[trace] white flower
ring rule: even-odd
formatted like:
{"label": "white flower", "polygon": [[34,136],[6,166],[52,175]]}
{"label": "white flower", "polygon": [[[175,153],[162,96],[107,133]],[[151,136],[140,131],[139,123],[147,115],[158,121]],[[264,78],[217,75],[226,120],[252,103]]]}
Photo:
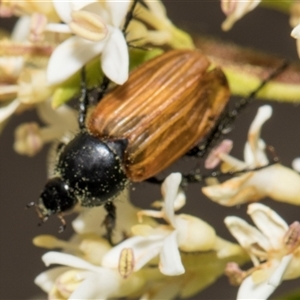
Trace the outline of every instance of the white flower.
{"label": "white flower", "polygon": [[227,17],[225,21],[222,24],[222,28],[225,32],[231,29],[235,22],[242,18],[244,15],[251,11],[258,6],[261,1],[262,0],[242,0],[244,1],[236,0],[221,0],[221,7],[223,11]]}
{"label": "white flower", "polygon": [[46,77],[46,66],[53,47],[45,44],[34,45],[26,41],[25,38],[29,30],[29,23],[27,17],[22,17],[15,26],[10,40],[5,38],[0,41],[2,53],[0,60],[0,130],[8,119],[17,111],[21,111],[46,100],[51,96],[53,90],[47,86]]}
{"label": "white flower", "polygon": [[139,212],[139,217],[146,216],[150,216],[154,218],[163,218],[169,225],[158,225],[154,228],[148,225],[136,225],[132,229],[135,236],[126,240],[115,247],[103,257],[102,265],[111,268],[118,269],[119,258],[124,249],[131,249],[133,253],[133,271],[138,271],[151,260],[159,255],[159,269],[163,274],[172,276],[183,274],[185,270],[182,264],[179,249],[186,252],[207,251],[214,248],[216,240],[216,235],[214,229],[202,220],[192,216],[183,214],[179,215],[174,215],[174,210],[180,209],[185,203],[185,195],[180,189],[181,173],[174,173],[167,177],[162,186],[162,192],[164,199],[163,203],[156,202],[155,205],[162,207],[161,211],[145,210]]}
{"label": "white flower", "polygon": [[69,107],[65,105],[61,106],[55,110],[51,107],[51,103],[52,102],[48,101],[37,105],[37,112],[40,118],[47,126],[41,127],[36,123],[28,123],[22,124],[17,127],[15,131],[15,137],[14,150],[18,153],[24,155],[32,156],[39,152],[42,148],[45,143],[52,142],[60,140],[68,132],[74,132],[78,129],[77,120],[77,114],[74,110]]}
{"label": "white flower", "polygon": [[[278,163],[272,164],[268,166],[268,159],[265,152],[265,143],[260,138],[260,134],[261,128],[265,121],[271,117],[272,113],[272,108],[266,105],[259,109],[257,115],[252,123],[248,133],[248,141],[245,146],[244,155],[244,162],[224,153],[219,153],[219,158],[224,162],[222,166],[222,172],[233,171],[231,172],[244,171],[241,174],[220,184],[216,178],[212,178],[208,180],[209,186],[202,188],[203,193],[212,200],[227,206],[231,206],[247,202],[257,201],[265,197],[269,197],[275,200],[300,205],[300,175],[293,170]],[[260,170],[252,171],[246,171],[257,168],[261,168]]]}
{"label": "white flower", "polygon": [[42,256],[44,263],[48,266],[54,264],[59,264],[64,266],[51,269],[39,275],[35,280],[36,284],[49,294],[49,299],[105,299],[113,297],[125,297],[138,291],[145,283],[144,278],[138,274],[135,274],[124,280],[120,275],[117,270],[112,270],[91,264],[87,261],[75,256],[69,254],[57,252],[49,252]]}
{"label": "white flower", "polygon": [[[180,215],[174,215],[173,208],[178,209],[185,204],[185,195],[178,189],[181,179],[181,175],[177,173],[169,176],[162,187],[165,203],[155,202],[155,206],[162,207],[162,211],[142,211],[138,214],[146,219],[147,223],[154,227],[137,225],[133,227],[134,234],[139,232],[144,235],[132,237],[129,228],[137,222],[137,209],[128,202],[128,192],[124,193],[114,200],[119,213],[114,238],[118,241],[128,239],[113,247],[101,236],[104,232],[99,223],[104,217],[104,212],[97,209],[83,210],[73,224],[76,234],[67,242],[48,235],[37,236],[33,242],[37,246],[49,249],[59,249],[66,253],[50,252],[42,257],[46,264],[59,264],[60,266],[40,274],[35,281],[48,295],[49,299],[102,299],[116,297],[139,297],[150,300],[161,299],[171,300],[177,296],[184,298],[192,296],[207,287],[223,274],[226,264],[231,261],[241,264],[247,261],[248,257],[243,249],[238,245],[226,241],[216,236],[213,229],[200,220],[194,221],[195,217]],[[181,276],[165,276],[159,270],[157,260],[153,259],[152,249],[157,254],[157,249],[162,252],[161,263],[166,264],[162,269],[168,271],[173,275],[177,274],[179,265],[182,269],[181,259],[185,269]],[[163,218],[184,229],[174,228],[170,225],[157,225],[155,220],[146,216],[150,214],[153,216]],[[175,240],[168,237],[175,232],[186,236],[179,237]],[[182,247],[187,251],[178,253],[178,246]],[[147,237],[147,230],[155,234]],[[150,265],[144,265],[151,260]],[[190,223],[185,225],[184,220]],[[180,244],[174,246],[174,242]]]}
{"label": "white flower", "polygon": [[148,44],[157,45],[167,45],[172,47],[172,48],[193,49],[195,48],[192,40],[190,36],[183,31],[177,28],[174,25],[168,17],[166,10],[163,4],[160,0],[155,1],[149,0],[145,0],[147,7],[146,9],[143,5],[138,5],[137,10],[138,20],[132,20],[129,25],[128,36],[127,35],[128,41],[135,41],[135,44],[142,45]]}
{"label": "white flower", "polygon": [[48,83],[52,85],[61,83],[67,79],[84,66],[87,62],[101,54],[101,66],[105,75],[114,82],[118,84],[122,84],[128,79],[128,71],[129,61],[127,45],[125,38],[120,28],[121,28],[129,6],[130,1],[115,2],[113,1],[90,3],[91,1],[86,2],[80,5],[80,10],[73,9],[77,1],[64,2],[55,0],[54,4],[56,11],[63,21],[69,25],[59,24],[56,27],[50,24],[47,25],[47,30],[51,30],[51,26],[54,30],[61,31],[72,30],[76,35],[71,37],[58,46],[54,51],[49,62],[47,72]]}
{"label": "white flower", "polygon": [[289,226],[286,223],[277,213],[266,206],[258,203],[248,205],[248,213],[251,217],[257,228],[250,225],[242,219],[237,217],[232,216],[225,218],[225,223],[229,230],[251,257],[254,267],[248,271],[234,270],[233,266],[227,270],[227,274],[234,278],[235,281],[242,282],[238,294],[237,299],[267,299],[284,279],[292,279],[300,276],[300,270],[299,266],[300,262],[300,223],[296,222]]}
{"label": "white flower", "polygon": [[[210,251],[187,253],[182,252],[181,256],[185,269],[185,273],[178,276],[165,276],[161,278],[157,277],[148,286],[142,297],[139,299],[145,299],[149,300],[160,299],[168,300],[175,299],[184,299],[194,296],[215,282],[219,277],[223,275],[226,264],[232,259],[241,264],[245,263],[248,259],[248,257],[240,246],[226,241],[219,238],[217,238],[215,248]],[[153,265],[146,269],[142,269],[144,272],[153,270]]]}
{"label": "white flower", "polygon": [[0,127],[18,110],[31,105],[35,105],[48,99],[52,93],[52,89],[48,88],[46,84],[45,71],[44,69],[32,68],[27,67],[22,70],[19,75],[18,82],[15,84],[4,85],[0,87],[0,97],[6,98],[9,97],[9,98],[13,97],[13,99],[5,103],[7,104],[0,107]]}

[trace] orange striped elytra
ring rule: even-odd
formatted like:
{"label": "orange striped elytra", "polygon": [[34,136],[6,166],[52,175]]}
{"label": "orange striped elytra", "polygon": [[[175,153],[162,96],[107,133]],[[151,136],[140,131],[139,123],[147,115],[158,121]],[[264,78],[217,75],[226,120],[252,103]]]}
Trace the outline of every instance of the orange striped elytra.
{"label": "orange striped elytra", "polygon": [[131,73],[127,82],[123,85],[116,88],[100,101],[89,120],[88,127],[91,133],[101,139],[124,138],[128,140],[128,145],[126,150],[124,167],[127,177],[132,181],[139,182],[153,176],[166,168],[200,141],[210,130],[228,102],[230,93],[225,75],[218,67],[209,71],[210,63],[201,52],[194,50],[172,50],[145,63]]}

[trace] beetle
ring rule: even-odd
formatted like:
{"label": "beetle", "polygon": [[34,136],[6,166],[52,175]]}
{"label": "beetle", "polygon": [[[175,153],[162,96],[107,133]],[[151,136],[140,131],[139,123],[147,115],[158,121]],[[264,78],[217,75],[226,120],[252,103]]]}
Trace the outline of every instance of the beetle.
{"label": "beetle", "polygon": [[71,209],[77,204],[85,207],[104,206],[108,213],[105,222],[109,236],[114,225],[115,209],[112,201],[125,187],[129,181],[136,182],[147,180],[166,168],[192,148],[211,130],[227,104],[230,94],[228,84],[224,73],[218,68],[210,69],[210,61],[198,50],[172,50],[145,63],[133,71],[124,85],[116,87],[101,100],[78,134],[65,146],[60,149],[55,170],[55,176],[48,181],[36,205],[39,216],[44,221],[50,216],[57,213],[65,226],[62,214]]}

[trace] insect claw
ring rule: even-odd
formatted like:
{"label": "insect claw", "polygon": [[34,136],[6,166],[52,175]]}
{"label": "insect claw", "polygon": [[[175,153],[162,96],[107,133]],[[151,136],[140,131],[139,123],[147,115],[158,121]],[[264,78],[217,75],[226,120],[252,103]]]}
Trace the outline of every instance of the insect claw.
{"label": "insect claw", "polygon": [[59,228],[58,232],[60,233],[64,232],[66,228],[66,224],[59,226]]}

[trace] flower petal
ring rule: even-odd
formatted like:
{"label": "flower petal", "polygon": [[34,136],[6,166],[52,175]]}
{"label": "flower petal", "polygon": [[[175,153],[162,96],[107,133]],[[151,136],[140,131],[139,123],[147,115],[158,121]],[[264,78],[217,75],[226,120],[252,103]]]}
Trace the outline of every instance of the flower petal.
{"label": "flower petal", "polygon": [[217,167],[221,160],[222,155],[227,154],[230,152],[233,146],[233,141],[228,139],[225,139],[218,145],[212,149],[208,155],[208,156],[205,161],[205,168],[208,169],[212,169]]}
{"label": "flower petal", "polygon": [[[252,10],[259,4],[261,0],[250,0],[238,1],[234,0],[230,1],[226,0],[222,0],[222,8],[225,13],[227,16],[226,20],[222,23],[222,28],[225,32],[226,31],[230,30],[236,21],[240,19],[246,14]],[[227,3],[231,4],[229,8],[227,10],[224,4],[224,2]]]}
{"label": "flower petal", "polygon": [[64,133],[67,130],[74,132],[78,130],[77,113],[76,111],[69,106],[65,105],[62,105],[56,109],[53,109],[52,104],[51,106],[51,101],[41,102],[37,107],[37,112],[39,117],[44,123],[58,127],[63,128]]}
{"label": "flower petal", "polygon": [[253,221],[258,228],[268,239],[273,249],[280,249],[282,246],[283,238],[285,234],[288,230],[288,225],[277,213],[267,206],[260,203],[253,203],[248,206],[248,210],[247,212],[251,217]]}
{"label": "flower petal", "polygon": [[129,57],[127,43],[121,31],[113,28],[109,27],[110,32],[107,38],[106,44],[103,50],[101,59],[102,69],[106,76],[114,82],[120,85],[127,81],[128,77],[129,67]]}
{"label": "flower petal", "polygon": [[254,172],[249,172],[237,177],[233,178],[226,181],[220,184],[213,184],[209,186],[202,188],[202,192],[208,197],[212,200],[219,203],[219,204],[227,206],[231,206],[244,203],[248,201],[252,201],[260,199],[263,195],[256,189],[255,185],[249,183],[254,176]]}
{"label": "flower petal", "polygon": [[264,105],[259,108],[255,118],[251,124],[248,134],[248,142],[252,152],[252,156],[249,151],[244,154],[245,158],[245,161],[248,166],[252,166],[257,167],[262,166],[268,164],[268,160],[263,150],[261,146],[260,137],[262,125],[272,116],[272,107],[268,105]]}
{"label": "flower petal", "polygon": [[106,7],[106,0],[105,2],[103,1],[92,0],[87,2],[88,4],[83,7],[77,9],[77,7],[76,6],[76,10],[81,10],[95,14],[101,18],[105,24],[110,25],[111,25],[110,13]]}
{"label": "flower petal", "polygon": [[230,155],[223,153],[221,155],[220,153],[220,158],[223,162],[221,166],[221,171],[224,173],[229,172],[233,172],[243,170],[245,170],[247,167],[246,163]]}
{"label": "flower petal", "polygon": [[112,299],[125,297],[140,290],[145,283],[144,278],[140,276],[133,274],[124,280],[117,271],[108,269],[102,269],[101,273],[83,272],[82,271],[80,275],[84,277],[84,280],[77,288],[69,298],[70,299],[95,299],[99,300],[104,299]]}
{"label": "flower petal", "polygon": [[121,0],[121,1],[114,2],[116,1],[106,1],[106,6],[110,13],[111,21],[111,23],[114,27],[119,28],[124,20],[130,5],[131,1],[129,0]]}
{"label": "flower petal", "polygon": [[259,284],[255,284],[252,278],[252,276],[247,276],[249,277],[245,278],[240,287],[238,292],[237,299],[237,300],[254,299],[259,300],[268,299],[269,296],[273,293],[276,288],[272,285],[268,284],[267,280]]}
{"label": "flower petal", "polygon": [[291,35],[292,37],[296,39],[300,39],[300,24],[299,24],[292,30]]}
{"label": "flower petal", "polygon": [[[100,279],[106,279],[106,277],[110,274],[100,274],[103,276],[99,276],[99,274],[91,272],[84,272],[82,275],[85,277],[83,281],[75,290],[70,296],[68,299],[72,299],[76,300],[81,299],[106,299],[106,297],[114,291],[112,291],[108,289],[99,288],[99,284],[102,280]],[[102,290],[103,294],[101,292]],[[98,294],[100,293],[101,295]]]}
{"label": "flower petal", "polygon": [[20,103],[18,100],[19,99],[16,99],[9,104],[3,107],[0,107],[0,124],[10,117],[16,110],[19,107]]}
{"label": "flower petal", "polygon": [[[52,54],[49,60],[47,71],[47,76],[48,84],[53,85],[58,84],[64,81],[81,69],[87,62],[101,53],[105,45],[106,39],[96,43],[88,41],[82,38],[74,36],[65,41],[56,48]],[[119,61],[116,63],[120,63]],[[127,52],[127,46],[126,49]]]}
{"label": "flower petal", "polygon": [[184,214],[180,214],[175,217],[176,223],[177,238],[178,246],[182,251],[187,252],[208,251],[212,249],[215,245],[216,241],[216,234],[214,229],[208,224],[202,220],[196,217],[189,215]]}
{"label": "flower petal", "polygon": [[11,36],[11,40],[15,42],[24,42],[28,39],[30,31],[31,17],[27,15],[24,15],[19,18],[14,27]]}
{"label": "flower petal", "polygon": [[249,225],[247,222],[240,218],[233,216],[228,216],[230,217],[226,217],[224,221],[227,227],[231,233],[238,241],[241,246],[247,250],[251,247],[251,245],[259,244],[262,248],[266,250],[270,249],[270,244],[267,238],[257,229],[253,226]]}
{"label": "flower petal", "polygon": [[264,188],[266,195],[271,198],[275,200],[292,204],[296,205],[300,205],[300,175],[295,171],[280,164],[275,164],[254,173],[258,173],[261,175],[256,177],[259,183],[260,181],[261,188]]}
{"label": "flower petal", "polygon": [[71,17],[72,8],[72,3],[73,2],[69,1],[53,0],[52,2],[54,6],[56,12],[59,16],[60,18],[63,22],[68,23],[72,20]]}
{"label": "flower petal", "polygon": [[160,253],[160,261],[159,268],[162,273],[169,276],[174,276],[183,274],[185,271],[184,267],[182,263],[180,253],[178,249],[177,236],[177,232],[173,231],[169,236],[165,238],[162,249]]}
{"label": "flower petal", "polygon": [[165,217],[165,218],[175,229],[176,225],[174,211],[174,204],[178,194],[179,188],[182,178],[182,177],[181,173],[172,173],[165,179],[163,183],[161,188],[164,199],[164,203],[163,210]]}
{"label": "flower petal", "polygon": [[269,284],[275,287],[277,287],[281,284],[282,280],[282,278],[289,264],[293,258],[293,254],[290,254],[283,257],[279,265],[274,271],[268,281]]}
{"label": "flower petal", "polygon": [[103,268],[97,267],[78,257],[68,254],[59,252],[51,251],[49,252],[48,252],[42,256],[42,259],[46,266],[48,266],[52,264],[58,264],[76,268],[89,270],[97,272]]}
{"label": "flower petal", "polygon": [[298,157],[299,158],[295,158],[292,162],[292,166],[295,171],[299,173],[300,173],[300,158]]}
{"label": "flower petal", "polygon": [[46,271],[40,274],[35,278],[34,283],[40,287],[41,289],[47,293],[49,293],[52,288],[55,281],[58,276],[59,276],[70,269],[69,267],[58,267]]}

